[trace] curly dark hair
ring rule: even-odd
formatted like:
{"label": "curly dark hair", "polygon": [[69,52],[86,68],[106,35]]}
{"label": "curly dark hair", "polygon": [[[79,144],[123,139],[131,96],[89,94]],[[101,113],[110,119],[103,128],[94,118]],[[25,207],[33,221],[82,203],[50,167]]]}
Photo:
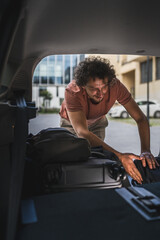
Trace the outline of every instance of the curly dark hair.
{"label": "curly dark hair", "polygon": [[109,83],[116,77],[114,67],[113,69],[113,65],[110,65],[110,61],[107,59],[103,58],[99,56],[98,57],[93,56],[85,58],[85,60],[81,61],[77,67],[75,69],[74,74],[74,78],[78,86],[85,86],[92,77],[94,81],[96,77],[97,77],[104,80],[105,76],[106,78],[107,76]]}

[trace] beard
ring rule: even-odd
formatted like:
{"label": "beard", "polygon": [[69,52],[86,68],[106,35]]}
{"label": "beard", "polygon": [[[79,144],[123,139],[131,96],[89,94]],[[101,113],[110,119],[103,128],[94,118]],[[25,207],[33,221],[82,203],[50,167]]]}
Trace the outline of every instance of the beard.
{"label": "beard", "polygon": [[90,99],[93,104],[97,104],[101,102],[103,100],[104,96],[102,97],[94,96],[96,97],[90,98]]}

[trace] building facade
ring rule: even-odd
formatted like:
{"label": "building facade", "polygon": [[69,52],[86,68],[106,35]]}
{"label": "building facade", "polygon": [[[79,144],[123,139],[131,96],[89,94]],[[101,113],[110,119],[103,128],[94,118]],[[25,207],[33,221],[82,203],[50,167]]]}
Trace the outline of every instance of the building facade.
{"label": "building facade", "polygon": [[[38,108],[42,107],[51,108],[59,108],[64,98],[64,92],[67,85],[73,78],[74,69],[87,55],[57,55],[53,56],[49,56],[43,59],[37,66],[34,73],[33,80],[33,101],[35,101]],[[101,56],[110,60],[115,69],[117,78],[125,85],[135,99],[147,99],[147,82],[149,79],[149,98],[160,101],[160,96],[159,92],[160,86],[160,57],[149,56],[149,61],[147,61],[147,56],[131,55],[102,55],[98,54],[98,56]],[[44,100],[44,96],[42,93],[48,91],[52,97]],[[96,56],[96,54],[93,55]]]}
{"label": "building facade", "polygon": [[160,86],[160,57],[150,56],[148,60],[147,61],[147,56],[127,55],[121,55],[119,65],[119,75],[122,81],[128,89],[132,94],[133,97],[137,99],[147,99],[147,81],[149,81],[149,98],[152,99],[160,101],[160,96],[159,92]]}
{"label": "building facade", "polygon": [[56,55],[48,56],[41,60],[41,61],[37,66],[34,72],[33,78],[32,99],[36,102],[36,106],[39,108],[43,107],[48,108],[60,108],[60,106],[64,98],[64,92],[67,85],[73,78],[73,73],[75,68],[79,63],[81,61],[85,58],[85,55],[81,54],[82,55]]}

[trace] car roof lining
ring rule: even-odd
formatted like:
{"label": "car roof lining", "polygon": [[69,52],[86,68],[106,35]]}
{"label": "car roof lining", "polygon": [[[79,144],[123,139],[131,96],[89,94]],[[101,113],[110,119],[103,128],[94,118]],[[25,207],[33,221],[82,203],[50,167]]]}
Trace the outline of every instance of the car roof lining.
{"label": "car roof lining", "polygon": [[[10,37],[10,45],[8,49],[5,53],[5,65],[0,73],[1,79],[1,85],[6,85],[11,88],[15,78],[19,71],[23,71],[24,65],[29,65],[28,72],[29,77],[33,74],[33,69],[40,59],[48,55],[61,54],[124,54],[141,55],[160,56],[160,29],[159,25],[160,19],[158,1],[142,1],[136,0],[132,1],[124,0],[119,1],[115,0],[84,0],[78,1],[70,0],[66,1],[60,0],[23,0],[15,0],[19,5],[20,10],[16,12],[17,16],[17,23],[14,28]],[[11,65],[14,66],[12,75],[8,77],[7,81],[5,80],[6,72]],[[1,39],[4,37],[1,34]]]}
{"label": "car roof lining", "polygon": [[[159,40],[160,40],[159,15],[159,9],[157,5],[149,1],[141,1],[137,0],[133,1],[121,0],[123,1],[111,0],[103,0],[99,1],[95,0],[89,1],[82,0],[78,2],[71,0],[67,1],[57,0],[49,0],[45,1],[41,0],[26,0],[21,13],[21,23],[16,34],[10,57],[16,56],[20,60],[36,56],[45,56],[53,54],[75,54],[94,53],[119,54],[160,55]],[[20,45],[22,49],[19,49]]]}

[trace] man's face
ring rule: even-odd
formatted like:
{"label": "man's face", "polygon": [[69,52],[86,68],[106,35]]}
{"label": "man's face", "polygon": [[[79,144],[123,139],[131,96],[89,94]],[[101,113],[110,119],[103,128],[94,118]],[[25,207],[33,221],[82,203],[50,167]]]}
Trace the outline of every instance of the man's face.
{"label": "man's face", "polygon": [[102,101],[104,97],[104,96],[108,90],[108,78],[104,78],[104,81],[103,79],[95,78],[95,80],[93,80],[92,77],[84,88],[86,91],[88,95],[91,99],[93,102],[98,103]]}

